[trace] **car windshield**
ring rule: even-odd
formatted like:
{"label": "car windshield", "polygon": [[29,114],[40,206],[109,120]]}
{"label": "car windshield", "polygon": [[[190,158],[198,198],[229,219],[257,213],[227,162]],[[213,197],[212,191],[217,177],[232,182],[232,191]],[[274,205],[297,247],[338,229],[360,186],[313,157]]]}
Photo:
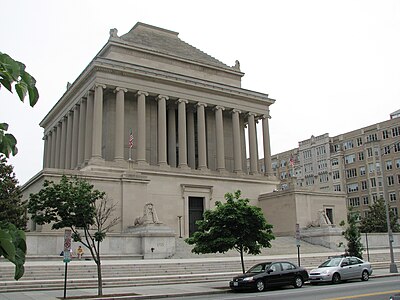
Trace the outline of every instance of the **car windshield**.
{"label": "car windshield", "polygon": [[334,258],[330,259],[321,264],[319,267],[334,267],[339,266],[342,259],[343,258]]}
{"label": "car windshield", "polygon": [[265,271],[271,263],[262,263],[264,264],[259,264],[254,266],[249,269],[246,273],[258,273],[265,272]]}

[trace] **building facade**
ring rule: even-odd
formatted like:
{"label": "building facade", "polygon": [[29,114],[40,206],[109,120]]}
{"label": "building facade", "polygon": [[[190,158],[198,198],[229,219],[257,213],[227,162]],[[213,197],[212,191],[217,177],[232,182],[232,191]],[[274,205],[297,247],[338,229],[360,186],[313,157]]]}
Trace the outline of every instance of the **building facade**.
{"label": "building facade", "polygon": [[285,189],[294,176],[297,185],[308,189],[324,191],[345,192],[347,196],[347,206],[360,211],[362,216],[366,216],[369,210],[368,206],[382,196],[387,199],[391,210],[399,217],[400,207],[400,124],[399,111],[391,114],[389,120],[375,124],[333,137],[325,134],[299,142],[298,148],[272,156],[272,166],[274,173],[281,181],[281,189]]}
{"label": "building facade", "polygon": [[[117,213],[122,221],[114,230],[121,233],[134,224],[134,219],[141,214],[146,203],[153,203],[160,221],[184,236],[188,236],[196,230],[195,222],[202,217],[204,210],[212,208],[216,200],[223,201],[225,192],[232,192],[238,189],[256,205],[259,194],[273,191],[277,183],[272,171],[269,137],[269,106],[275,102],[265,94],[241,88],[242,73],[238,61],[231,67],[179,39],[178,33],[138,22],[128,33],[119,36],[116,29],[110,30],[110,37],[106,44],[72,84],[40,123],[44,130],[44,147],[43,170],[24,185],[23,190],[25,199],[31,193],[40,190],[45,179],[57,181],[62,174],[75,175],[88,179],[100,190],[104,191],[117,205]],[[258,143],[263,145],[264,152],[263,167],[259,168]],[[51,227],[30,225],[31,230],[48,232]],[[262,122],[262,133],[257,132],[256,122]],[[251,167],[247,170],[247,156]]]}

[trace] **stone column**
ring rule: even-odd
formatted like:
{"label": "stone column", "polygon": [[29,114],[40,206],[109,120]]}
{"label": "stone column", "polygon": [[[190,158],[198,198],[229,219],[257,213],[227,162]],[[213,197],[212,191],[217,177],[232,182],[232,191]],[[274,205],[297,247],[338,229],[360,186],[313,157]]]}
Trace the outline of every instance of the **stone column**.
{"label": "stone column", "polygon": [[97,84],[95,86],[94,104],[93,109],[93,130],[92,151],[92,155],[91,159],[101,161],[103,160],[102,155],[102,134],[103,112],[103,91],[106,87],[105,85]]}
{"label": "stone column", "polygon": [[48,135],[44,135],[43,140],[44,140],[44,144],[43,163],[43,169],[47,168],[48,166],[48,162],[49,146],[49,142]]}
{"label": "stone column", "polygon": [[157,98],[158,104],[158,164],[161,166],[166,166],[167,164],[167,135],[166,106],[166,102],[169,98],[168,97],[163,95],[159,95]]}
{"label": "stone column", "polygon": [[79,106],[80,105],[76,104],[73,109],[73,124],[72,133],[73,131],[72,138],[71,158],[71,169],[75,169],[77,165],[78,151],[78,147],[79,127]]}
{"label": "stone column", "polygon": [[204,103],[197,103],[197,121],[198,143],[198,169],[201,170],[207,170],[207,155],[206,136],[205,115],[205,107],[207,107],[208,106]]}
{"label": "stone column", "polygon": [[67,130],[67,120],[65,116],[62,118],[61,131],[61,143],[60,162],[60,169],[65,169],[66,152],[66,148]]}
{"label": "stone column", "polygon": [[55,168],[55,164],[56,148],[56,127],[53,127],[52,131],[51,132],[52,139],[51,142],[51,153],[50,168]]}
{"label": "stone column", "polygon": [[187,132],[186,123],[186,105],[188,101],[184,99],[179,99],[178,102],[178,130],[179,158],[179,162],[178,167],[181,168],[188,168],[187,163],[187,141],[186,136]]}
{"label": "stone column", "polygon": [[51,156],[54,149],[52,149],[52,133],[53,132],[49,131],[46,136],[47,136],[47,145],[46,162],[46,168],[50,168],[51,166]]}
{"label": "stone column", "polygon": [[67,169],[71,169],[71,160],[72,142],[73,116],[72,111],[69,111],[67,117],[67,134],[66,147],[65,164],[65,168]]}
{"label": "stone column", "polygon": [[233,136],[233,143],[234,165],[234,172],[237,173],[242,173],[243,169],[242,168],[242,153],[241,149],[242,147],[241,143],[240,130],[240,118],[239,118],[241,111],[233,108],[232,112],[232,116]]}
{"label": "stone column", "polygon": [[60,161],[61,143],[61,122],[58,122],[56,129],[56,140],[55,157],[55,168],[60,168]]}
{"label": "stone column", "polygon": [[176,129],[175,108],[175,104],[169,103],[168,108],[168,162],[170,166],[175,168],[177,164],[176,163]]}
{"label": "stone column", "polygon": [[193,107],[189,107],[187,111],[187,148],[188,166],[193,169],[196,169],[195,154],[195,138],[194,117],[194,112],[192,108]]}
{"label": "stone column", "polygon": [[86,119],[86,99],[82,97],[80,105],[79,118],[79,126],[78,147],[78,155],[77,162],[78,166],[82,164],[83,164],[84,160],[85,150],[85,139]]}
{"label": "stone column", "polygon": [[88,91],[87,96],[86,107],[85,138],[85,151],[84,155],[85,163],[87,163],[91,157],[92,149],[92,144],[93,132],[92,128],[93,124],[93,108],[94,96],[93,91]]}
{"label": "stone column", "polygon": [[224,171],[225,169],[225,159],[224,138],[223,117],[223,112],[224,108],[220,106],[216,106],[215,108],[216,130],[216,139],[217,161],[217,170],[220,171]]}
{"label": "stone column", "polygon": [[255,114],[253,113],[249,113],[248,118],[249,130],[248,134],[249,138],[249,144],[250,164],[250,174],[257,174],[258,172],[258,157],[257,142],[256,129],[255,118]]}
{"label": "stone column", "polygon": [[273,175],[271,158],[270,141],[269,128],[269,124],[268,119],[270,118],[268,110],[268,114],[264,115],[262,120],[263,130],[263,142],[264,154],[265,174],[268,175]]}
{"label": "stone column", "polygon": [[146,157],[146,96],[148,96],[148,92],[138,91],[137,94],[138,98],[137,109],[138,130],[137,147],[137,158],[136,160],[138,164],[147,164]]}
{"label": "stone column", "polygon": [[128,90],[124,88],[118,87],[115,89],[116,97],[116,109],[115,140],[115,145],[114,162],[124,162],[124,142],[125,130],[124,126],[125,120],[124,121],[125,107],[124,103],[125,101],[124,96],[127,91]]}

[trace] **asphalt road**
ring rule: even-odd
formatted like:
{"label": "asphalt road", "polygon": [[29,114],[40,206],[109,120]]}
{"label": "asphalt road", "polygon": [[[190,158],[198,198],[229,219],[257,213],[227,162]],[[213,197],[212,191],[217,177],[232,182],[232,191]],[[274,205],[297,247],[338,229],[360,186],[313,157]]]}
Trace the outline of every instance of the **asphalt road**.
{"label": "asphalt road", "polygon": [[387,277],[385,278],[377,278],[371,279],[367,282],[355,281],[346,282],[335,285],[329,284],[323,284],[314,286],[306,285],[299,289],[295,289],[290,287],[270,290],[261,293],[251,292],[245,292],[235,293],[231,292],[223,294],[190,297],[168,298],[169,299],[176,299],[197,300],[201,299],[214,300],[212,299],[221,300],[247,299],[256,300],[280,300],[284,299],[307,300],[342,300],[346,299],[369,300],[388,300],[390,295],[396,293],[400,293],[400,277]]}

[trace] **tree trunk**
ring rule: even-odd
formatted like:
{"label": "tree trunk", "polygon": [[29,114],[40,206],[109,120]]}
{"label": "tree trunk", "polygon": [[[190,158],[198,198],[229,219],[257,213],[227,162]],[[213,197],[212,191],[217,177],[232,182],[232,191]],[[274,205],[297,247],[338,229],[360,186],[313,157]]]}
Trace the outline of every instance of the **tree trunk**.
{"label": "tree trunk", "polygon": [[242,267],[242,271],[244,275],[245,272],[244,260],[243,255],[243,250],[241,247],[240,252],[241,261]]}
{"label": "tree trunk", "polygon": [[102,286],[102,280],[101,263],[99,259],[96,263],[97,265],[98,281],[98,296],[102,296],[103,295]]}

